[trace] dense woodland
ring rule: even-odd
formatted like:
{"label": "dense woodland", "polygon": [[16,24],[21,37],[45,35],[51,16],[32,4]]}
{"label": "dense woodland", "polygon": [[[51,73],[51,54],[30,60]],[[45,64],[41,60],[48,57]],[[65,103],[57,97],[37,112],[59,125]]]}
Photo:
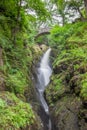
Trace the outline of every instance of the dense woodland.
{"label": "dense woodland", "polygon": [[[52,54],[50,58],[52,63],[53,71],[49,84],[45,91],[45,97],[49,106],[52,123],[52,130],[87,130],[87,0],[0,0],[0,130],[44,130],[40,116],[38,114],[39,105],[36,100],[33,77],[35,74],[35,66],[38,62],[43,53],[50,47],[52,48]],[[43,31],[43,28],[49,29],[49,32],[43,33],[39,36],[39,30]]]}

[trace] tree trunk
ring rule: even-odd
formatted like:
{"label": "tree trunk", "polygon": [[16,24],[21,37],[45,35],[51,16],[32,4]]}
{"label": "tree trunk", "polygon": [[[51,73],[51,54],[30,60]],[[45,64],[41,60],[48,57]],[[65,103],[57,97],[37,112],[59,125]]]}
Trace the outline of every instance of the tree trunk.
{"label": "tree trunk", "polygon": [[17,21],[19,24],[20,16],[20,12],[21,8],[22,0],[19,1],[17,7],[18,5],[18,10],[17,13],[18,11],[17,16]]}
{"label": "tree trunk", "polygon": [[3,63],[3,57],[2,53],[3,51],[1,47],[0,48],[0,91],[4,91],[5,89],[4,81],[4,77],[3,70],[2,69],[4,64]]}
{"label": "tree trunk", "polygon": [[60,15],[62,16],[62,26],[64,26],[66,22],[65,14]]}
{"label": "tree trunk", "polygon": [[87,0],[84,0],[85,9],[86,13],[86,17],[87,15]]}
{"label": "tree trunk", "polygon": [[80,15],[81,21],[84,21],[84,19],[83,15],[78,7],[77,9]]}
{"label": "tree trunk", "polygon": [[20,14],[21,8],[22,0],[18,1],[17,0],[17,5],[16,5],[18,9],[17,10],[17,16],[16,21],[16,25],[12,30],[13,42],[15,45],[16,41],[16,33],[19,32],[20,28],[20,18],[21,20]]}
{"label": "tree trunk", "polygon": [[2,48],[0,46],[0,67],[3,67],[3,63],[2,54]]}

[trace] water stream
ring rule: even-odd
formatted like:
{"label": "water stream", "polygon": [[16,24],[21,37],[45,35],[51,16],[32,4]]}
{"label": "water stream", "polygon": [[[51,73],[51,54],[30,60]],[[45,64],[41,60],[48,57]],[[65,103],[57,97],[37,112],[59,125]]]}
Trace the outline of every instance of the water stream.
{"label": "water stream", "polygon": [[50,47],[44,54],[41,59],[40,63],[37,69],[37,81],[38,79],[36,86],[38,100],[40,103],[40,115],[42,119],[44,125],[44,129],[47,130],[51,130],[51,122],[49,112],[49,108],[44,97],[44,91],[46,87],[49,83],[50,81],[50,77],[52,73],[52,69],[50,65],[50,57],[49,59],[50,55],[51,49]]}

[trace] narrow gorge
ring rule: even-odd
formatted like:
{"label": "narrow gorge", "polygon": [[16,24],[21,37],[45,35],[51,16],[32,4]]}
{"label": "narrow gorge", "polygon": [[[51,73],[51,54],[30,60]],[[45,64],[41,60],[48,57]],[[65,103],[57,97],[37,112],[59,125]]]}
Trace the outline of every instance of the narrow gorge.
{"label": "narrow gorge", "polygon": [[87,130],[87,0],[8,0],[0,0],[0,130]]}

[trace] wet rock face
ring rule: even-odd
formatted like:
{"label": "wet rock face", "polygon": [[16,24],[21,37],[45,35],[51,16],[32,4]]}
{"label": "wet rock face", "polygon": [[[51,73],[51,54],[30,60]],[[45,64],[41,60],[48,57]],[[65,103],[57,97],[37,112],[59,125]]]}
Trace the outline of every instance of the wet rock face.
{"label": "wet rock face", "polygon": [[53,130],[79,130],[78,114],[78,112],[81,106],[81,101],[76,98],[67,96],[67,97],[62,98],[60,101],[58,101],[56,105],[51,114],[52,114],[53,126]]}
{"label": "wet rock face", "polygon": [[[50,111],[53,127],[52,125],[53,129],[51,130],[86,130],[87,128],[87,110],[85,102],[86,103],[85,101],[83,104],[83,100],[78,97],[74,94],[68,92],[68,93],[63,94],[56,98],[56,102],[55,103],[54,100],[50,103],[49,104],[50,106]],[[48,100],[49,102],[50,102],[50,100]],[[53,103],[54,101],[54,104],[51,103]],[[48,96],[49,98],[49,95]],[[46,97],[47,99],[47,96]],[[52,101],[52,98],[51,99]]]}
{"label": "wet rock face", "polygon": [[4,77],[3,73],[0,72],[0,91],[4,91],[5,89],[4,81]]}
{"label": "wet rock face", "polygon": [[79,121],[80,130],[87,130],[87,101],[85,102],[83,102],[83,103],[80,110],[79,114],[79,118],[80,122]]}
{"label": "wet rock face", "polygon": [[2,55],[2,48],[0,46],[0,66],[3,66],[3,62]]}

